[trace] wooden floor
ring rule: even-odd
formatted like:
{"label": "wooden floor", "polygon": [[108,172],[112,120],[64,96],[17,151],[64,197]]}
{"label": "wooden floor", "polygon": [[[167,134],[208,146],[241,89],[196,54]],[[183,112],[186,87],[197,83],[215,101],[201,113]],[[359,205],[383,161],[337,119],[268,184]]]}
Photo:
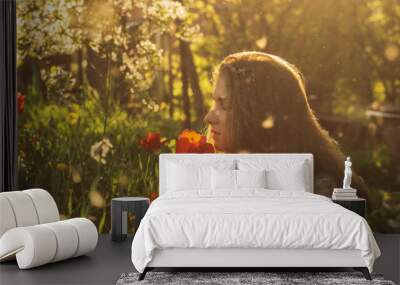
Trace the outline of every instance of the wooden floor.
{"label": "wooden floor", "polygon": [[[25,284],[115,284],[122,273],[135,271],[130,256],[132,238],[128,238],[126,241],[119,243],[112,242],[109,235],[100,235],[98,245],[95,251],[88,255],[28,270],[19,270],[15,261],[0,264],[0,285]],[[374,272],[383,274],[385,278],[393,281],[398,284],[400,281],[400,235],[385,235],[375,234],[376,239],[382,252],[383,256],[377,260],[374,268]],[[310,269],[306,271],[314,271]]]}

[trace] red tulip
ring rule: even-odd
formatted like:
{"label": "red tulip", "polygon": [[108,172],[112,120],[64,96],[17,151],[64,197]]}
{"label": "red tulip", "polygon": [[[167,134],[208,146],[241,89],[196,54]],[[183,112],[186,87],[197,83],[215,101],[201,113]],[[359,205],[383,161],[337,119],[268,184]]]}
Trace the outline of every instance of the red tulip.
{"label": "red tulip", "polygon": [[158,196],[158,192],[151,192],[149,198],[150,198],[150,202],[151,201],[155,200]]}
{"label": "red tulip", "polygon": [[209,143],[205,143],[205,144],[199,146],[199,153],[215,153],[215,149],[213,145]]}
{"label": "red tulip", "polygon": [[216,151],[215,150],[214,146],[206,141],[206,137],[192,130],[184,130],[179,136],[176,142],[176,153],[213,153]]}
{"label": "red tulip", "polygon": [[18,108],[18,112],[21,113],[24,111],[25,100],[26,96],[23,95],[19,92],[17,92],[17,100]]}
{"label": "red tulip", "polygon": [[153,132],[149,132],[146,136],[145,138],[141,139],[139,143],[143,146],[143,148],[149,151],[154,152],[158,151],[161,148],[162,144],[166,141],[162,141],[160,134],[160,133]]}

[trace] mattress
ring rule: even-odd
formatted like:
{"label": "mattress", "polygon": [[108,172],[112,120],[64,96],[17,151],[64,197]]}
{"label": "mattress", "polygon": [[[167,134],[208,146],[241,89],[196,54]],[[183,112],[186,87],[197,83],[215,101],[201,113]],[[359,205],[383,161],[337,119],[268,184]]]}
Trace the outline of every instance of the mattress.
{"label": "mattress", "polygon": [[372,271],[374,260],[379,256],[380,252],[369,226],[364,218],[334,203],[326,197],[306,192],[296,191],[284,191],[260,189],[242,189],[238,191],[231,191],[227,190],[218,192],[193,190],[166,193],[154,201],[143,219],[137,231],[132,244],[132,261],[136,269],[140,272],[151,262],[157,250],[170,249],[293,249],[358,250],[367,267]]}

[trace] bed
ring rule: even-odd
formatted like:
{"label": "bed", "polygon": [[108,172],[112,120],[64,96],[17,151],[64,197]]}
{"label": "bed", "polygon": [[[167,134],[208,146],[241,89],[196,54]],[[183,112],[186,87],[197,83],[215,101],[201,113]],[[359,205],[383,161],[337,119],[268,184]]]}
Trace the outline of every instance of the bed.
{"label": "bed", "polygon": [[140,274],[139,280],[143,279],[149,270],[161,267],[225,267],[245,268],[296,267],[351,267],[363,272],[365,278],[370,280],[374,261],[381,254],[370,229],[364,218],[334,203],[327,197],[313,194],[313,154],[161,154],[159,160],[159,197],[151,205],[137,230],[132,245],[132,262]]}

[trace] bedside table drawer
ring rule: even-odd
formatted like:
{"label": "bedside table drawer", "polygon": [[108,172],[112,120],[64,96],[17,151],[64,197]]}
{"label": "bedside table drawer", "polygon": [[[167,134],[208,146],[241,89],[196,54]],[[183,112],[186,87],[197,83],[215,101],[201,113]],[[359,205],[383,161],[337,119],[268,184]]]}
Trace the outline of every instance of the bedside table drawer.
{"label": "bedside table drawer", "polygon": [[335,203],[338,204],[347,209],[356,213],[365,218],[366,216],[366,200],[364,199],[356,199],[352,200],[331,200]]}

